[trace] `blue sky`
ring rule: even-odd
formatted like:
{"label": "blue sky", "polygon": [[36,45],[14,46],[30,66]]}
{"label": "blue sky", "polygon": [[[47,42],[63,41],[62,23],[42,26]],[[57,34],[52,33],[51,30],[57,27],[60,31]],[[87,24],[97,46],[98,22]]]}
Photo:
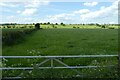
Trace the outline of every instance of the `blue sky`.
{"label": "blue sky", "polygon": [[113,2],[53,2],[47,1],[39,2],[36,0],[32,0],[32,2],[1,2],[0,5],[0,15],[2,16],[2,20],[1,18],[0,23],[28,23],[45,22],[58,23],[62,22],[70,24],[71,23],[118,23],[118,3],[117,1]]}

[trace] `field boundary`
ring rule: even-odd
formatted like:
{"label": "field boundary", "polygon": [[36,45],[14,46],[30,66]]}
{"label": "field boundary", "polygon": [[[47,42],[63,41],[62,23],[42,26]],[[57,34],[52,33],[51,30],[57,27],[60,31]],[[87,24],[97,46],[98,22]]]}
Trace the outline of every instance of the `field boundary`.
{"label": "field boundary", "polygon": [[[0,56],[1,59],[10,58],[16,59],[14,58],[18,59],[19,58],[29,59],[32,58],[45,58],[45,60],[41,62],[40,63],[35,65],[35,68],[33,67],[1,67],[0,70],[29,70],[36,69],[34,68],[39,69],[68,69],[66,68],[70,69],[78,74],[82,75],[83,76],[85,75],[81,73],[77,70],[75,69],[86,68],[92,68],[107,67],[114,67],[114,65],[102,66],[70,66],[60,60],[62,58],[107,58],[108,57],[109,58],[114,57],[118,57],[118,55],[73,55],[69,56]],[[59,63],[60,64],[64,65],[64,67],[60,67],[59,65],[59,67],[55,67],[53,61],[55,61]],[[48,67],[40,67],[41,65],[49,61],[50,61],[50,66]]]}

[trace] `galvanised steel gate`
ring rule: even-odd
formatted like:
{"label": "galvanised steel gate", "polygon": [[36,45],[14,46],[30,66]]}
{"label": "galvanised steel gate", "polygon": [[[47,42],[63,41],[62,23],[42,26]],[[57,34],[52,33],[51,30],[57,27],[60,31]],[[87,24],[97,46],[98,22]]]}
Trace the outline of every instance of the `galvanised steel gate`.
{"label": "galvanised steel gate", "polygon": [[[59,69],[63,69],[67,68],[72,70],[73,71],[74,71],[79,74],[81,75],[83,74],[78,71],[75,69],[82,68],[91,68],[106,67],[111,67],[115,65],[101,66],[70,66],[60,60],[60,58],[101,58],[114,57],[118,57],[118,55],[74,55],[70,56],[0,56],[1,59],[12,58],[12,59],[15,58],[13,59],[17,58],[15,59],[21,58],[28,59],[26,58],[30,59],[34,58],[32,59],[37,58],[42,58],[46,59],[38,64],[36,64],[36,67],[39,69],[51,69],[49,68],[56,69],[54,68]],[[1,67],[0,70],[31,70],[35,68],[32,67]],[[55,61],[65,66],[64,67],[58,66],[60,67],[55,67],[54,64],[53,60],[54,61]],[[43,67],[41,67],[41,65],[49,61],[50,61],[50,66],[48,67],[49,66]],[[19,78],[21,77],[17,77],[15,78]]]}

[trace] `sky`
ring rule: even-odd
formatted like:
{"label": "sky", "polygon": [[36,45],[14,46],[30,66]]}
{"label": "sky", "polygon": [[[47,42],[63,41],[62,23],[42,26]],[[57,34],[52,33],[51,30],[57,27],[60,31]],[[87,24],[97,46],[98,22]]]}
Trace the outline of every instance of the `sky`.
{"label": "sky", "polygon": [[118,1],[110,2],[99,2],[95,1],[91,2],[52,2],[48,0],[46,1],[31,0],[31,3],[30,1],[26,2],[1,2],[0,5],[0,17],[1,15],[0,23],[39,23],[47,22],[54,23],[60,23],[62,22],[68,24],[72,24],[89,23],[99,23],[106,24],[110,23],[111,24],[118,23]]}

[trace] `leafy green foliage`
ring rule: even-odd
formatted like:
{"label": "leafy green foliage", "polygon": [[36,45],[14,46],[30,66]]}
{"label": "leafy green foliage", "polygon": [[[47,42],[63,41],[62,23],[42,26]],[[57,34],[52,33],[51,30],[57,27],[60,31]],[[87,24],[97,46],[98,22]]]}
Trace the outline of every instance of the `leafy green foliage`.
{"label": "leafy green foliage", "polygon": [[[22,29],[24,30],[20,29],[16,29],[18,30],[3,30],[2,37],[2,41],[3,45],[10,45],[8,46],[15,44],[17,42],[18,43],[20,41],[24,41],[24,38],[26,34],[29,34],[33,32],[34,31],[36,30],[32,29]],[[19,41],[18,42],[18,40],[19,40]]]}

